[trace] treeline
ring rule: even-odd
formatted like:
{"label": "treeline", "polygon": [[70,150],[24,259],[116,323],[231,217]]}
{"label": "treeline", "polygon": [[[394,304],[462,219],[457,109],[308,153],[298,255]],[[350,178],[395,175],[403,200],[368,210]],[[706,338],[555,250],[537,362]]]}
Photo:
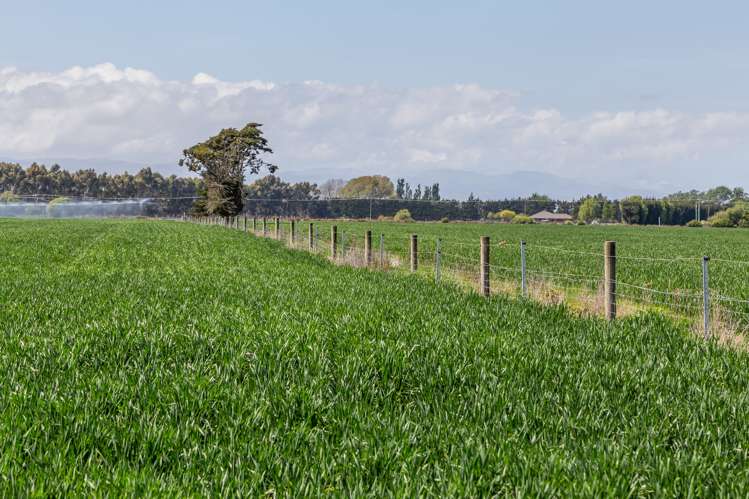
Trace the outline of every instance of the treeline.
{"label": "treeline", "polygon": [[[244,213],[259,216],[279,216],[325,218],[366,218],[391,217],[400,209],[407,209],[414,219],[426,221],[446,218],[452,220],[469,220],[496,219],[495,214],[503,210],[530,215],[543,210],[569,214],[581,222],[622,223],[641,225],[685,225],[698,217],[703,220],[745,198],[743,190],[720,187],[703,192],[693,191],[686,195],[681,193],[661,199],[651,199],[633,196],[618,200],[611,200],[600,194],[572,201],[556,200],[544,195],[534,194],[528,198],[496,200],[480,200],[472,196],[466,201],[425,199],[423,194],[417,198],[413,190],[409,200],[407,184],[403,179],[398,179],[395,189],[390,190],[387,177],[362,177],[341,183],[336,193],[344,197],[325,198],[315,184],[306,183],[289,184],[272,175],[259,179],[247,188],[248,198]],[[427,192],[439,195],[439,184],[434,184]]]}
{"label": "treeline", "polygon": [[[605,201],[597,203],[588,216],[579,209],[584,205],[579,201],[565,201],[546,198],[520,198],[500,200],[477,200],[464,201],[450,200],[433,201],[390,199],[351,199],[287,198],[282,200],[262,201],[246,200],[245,211],[248,215],[268,216],[324,218],[366,218],[391,217],[400,209],[407,209],[416,221],[434,221],[446,218],[450,220],[474,220],[492,219],[492,215],[503,210],[510,210],[518,214],[531,215],[543,210],[569,214],[575,218],[587,222],[615,223],[619,222],[641,225],[684,225],[695,218],[695,207],[692,203],[628,199],[620,201]],[[703,204],[704,218],[720,210],[720,205]]]}
{"label": "treeline", "polygon": [[[480,220],[488,217],[490,213],[507,208],[520,209],[525,206],[532,207],[536,211],[555,209],[557,202],[545,202],[517,200],[487,201],[460,201],[452,200],[432,201],[389,199],[338,199],[294,200],[290,199],[279,202],[246,200],[245,213],[252,216],[273,216],[309,218],[350,218],[355,219],[366,218],[391,217],[401,209],[407,209],[415,220],[422,221],[438,220],[445,218],[452,220]],[[560,202],[561,209],[571,209],[573,203]]]}
{"label": "treeline", "polygon": [[107,173],[97,173],[93,168],[71,172],[63,169],[57,164],[48,167],[34,163],[25,169],[19,164],[0,162],[0,200],[7,202],[18,201],[45,203],[54,197],[94,200],[139,199],[153,199],[143,206],[140,213],[155,216],[180,214],[191,210],[195,197],[204,195],[203,179],[161,175],[148,168],[144,168],[134,175],[127,173],[111,175]]}
{"label": "treeline", "polygon": [[368,218],[391,217],[400,210],[407,209],[416,221],[436,221],[441,219],[474,221],[488,218],[491,213],[506,209],[510,209],[519,213],[534,212],[545,210],[572,213],[576,207],[574,202],[540,199],[530,200],[521,198],[491,201],[474,200],[468,201],[449,200],[433,201],[395,199],[347,199],[343,198],[329,199],[311,199],[257,200],[249,199],[245,203],[245,213],[251,216],[268,217],[274,216],[308,218],[350,218],[355,219]]}
{"label": "treeline", "polygon": [[[633,196],[618,200],[609,199],[600,194],[573,201],[555,200],[537,193],[530,197],[499,200],[480,200],[472,196],[466,201],[441,199],[439,183],[413,188],[402,178],[394,184],[385,176],[358,177],[347,181],[337,180],[318,185],[308,182],[288,183],[274,175],[266,175],[243,187],[244,205],[243,213],[252,216],[308,217],[313,218],[366,218],[391,217],[400,209],[407,209],[415,220],[478,220],[496,218],[491,216],[503,210],[529,215],[544,210],[572,215],[575,219],[586,222],[618,222],[643,225],[685,225],[697,218],[704,220],[735,205],[749,200],[742,189],[721,186],[705,191],[680,192],[661,199],[651,199]],[[92,169],[70,172],[57,165],[48,167],[34,163],[25,169],[17,164],[0,162],[0,201],[7,202],[17,200],[47,202],[55,196],[92,200],[149,199],[144,215],[178,215],[195,211],[205,197],[206,192],[203,179],[162,175],[145,167],[135,174],[117,174],[97,173]]]}
{"label": "treeline", "polygon": [[439,220],[445,218],[452,220],[480,220],[486,218],[493,212],[511,208],[519,213],[533,213],[543,210],[557,210],[570,213],[576,209],[574,202],[556,201],[546,196],[534,195],[531,200],[522,198],[493,201],[482,201],[471,196],[467,201],[441,200],[439,183],[413,188],[403,179],[398,179],[395,185],[386,177],[377,175],[358,177],[348,181],[330,180],[318,187],[307,182],[287,183],[272,174],[256,180],[246,188],[245,213],[258,216],[306,217],[315,218],[366,218],[391,217],[400,209],[407,209],[415,220]]}
{"label": "treeline", "polygon": [[599,194],[595,196],[586,197],[576,203],[576,208],[571,214],[577,219],[588,223],[597,221],[606,223],[619,222],[636,225],[685,225],[698,217],[703,220],[718,212],[733,200],[702,200],[684,197],[657,199],[650,199],[637,196],[631,196],[618,201],[610,200]]}
{"label": "treeline", "polygon": [[414,189],[403,177],[396,180],[396,187],[395,194],[398,199],[410,200],[439,201],[441,198],[439,183],[435,183],[422,187],[419,183]]}
{"label": "treeline", "polygon": [[18,164],[0,162],[0,190],[22,197],[45,196],[49,195],[99,199],[118,198],[179,197],[199,196],[203,189],[202,179],[171,176],[165,177],[149,168],[144,168],[134,175],[126,173],[111,175],[107,173],[98,173],[92,169],[81,170],[70,172],[55,164],[48,168],[33,162],[26,170]]}

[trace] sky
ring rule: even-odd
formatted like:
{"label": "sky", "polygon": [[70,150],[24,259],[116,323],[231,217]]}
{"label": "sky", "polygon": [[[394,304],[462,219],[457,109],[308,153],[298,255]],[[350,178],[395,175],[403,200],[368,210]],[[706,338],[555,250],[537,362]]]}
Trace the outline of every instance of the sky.
{"label": "sky", "polygon": [[501,175],[530,171],[584,181],[588,187],[626,186],[634,191],[704,188],[720,183],[749,186],[749,56],[749,2],[638,1],[620,2],[566,1],[366,2],[337,1],[233,2],[105,2],[81,1],[53,2],[0,0],[3,22],[0,31],[0,157],[25,161],[46,158],[93,158],[175,166],[181,150],[229,126],[237,127],[251,121],[262,123],[280,169],[317,180],[324,176],[349,177],[363,172],[422,178],[461,174]]}

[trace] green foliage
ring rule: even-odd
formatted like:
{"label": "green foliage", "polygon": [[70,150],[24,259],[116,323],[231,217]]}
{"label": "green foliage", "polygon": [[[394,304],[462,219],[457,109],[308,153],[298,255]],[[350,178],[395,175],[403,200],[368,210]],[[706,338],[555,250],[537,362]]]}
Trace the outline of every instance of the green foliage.
{"label": "green foliage", "polygon": [[648,207],[641,196],[631,196],[623,199],[620,203],[620,209],[623,221],[628,224],[644,224],[647,218],[648,212]]}
{"label": "green foliage", "polygon": [[598,221],[611,222],[616,220],[616,206],[604,196],[601,194],[594,196],[589,196],[583,199],[577,209],[577,219],[584,222],[589,223],[593,221]]}
{"label": "green foliage", "polygon": [[126,173],[114,175],[104,173],[98,174],[93,169],[70,172],[55,164],[50,168],[34,163],[24,170],[20,165],[0,162],[0,188],[4,190],[0,197],[0,202],[19,201],[18,195],[34,196],[38,194],[91,199],[132,198],[155,198],[172,197],[176,199],[153,202],[149,206],[154,209],[154,214],[173,215],[188,211],[192,202],[189,198],[199,195],[204,187],[202,180],[195,178],[181,178],[174,176],[165,177],[149,168],[144,168],[134,175]]}
{"label": "green foliage", "polygon": [[515,216],[518,214],[514,211],[509,209],[505,209],[498,212],[498,218],[506,222],[508,222],[515,218]]}
{"label": "green foliage", "polygon": [[413,222],[413,219],[409,210],[407,209],[401,209],[394,215],[393,220],[397,222]]}
{"label": "green foliage", "polygon": [[340,190],[339,195],[344,198],[355,199],[359,198],[372,199],[382,199],[394,197],[395,193],[393,182],[388,177],[379,175],[363,176],[352,179]]}
{"label": "green foliage", "polygon": [[442,223],[449,223],[450,221],[448,217],[442,217],[440,221]]}
{"label": "green foliage", "polygon": [[[449,285],[431,285],[424,279],[330,265],[322,258],[281,249],[278,244],[216,227],[149,221],[64,221],[0,221],[0,252],[14,262],[2,268],[0,358],[0,459],[2,496],[189,496],[487,497],[492,496],[569,497],[681,496],[744,497],[749,493],[743,449],[749,448],[748,355],[695,339],[688,330],[652,313],[613,322],[571,316],[563,307],[545,307],[497,296],[487,299]],[[542,227],[430,224],[443,232],[478,243],[476,235],[489,230],[524,238],[572,248],[600,250],[602,234],[624,242],[621,251],[650,250],[666,256],[676,247],[685,251],[714,236],[733,250],[746,251],[747,231],[663,231],[674,248],[653,243],[644,229]],[[415,225],[381,224],[394,244]],[[574,265],[586,262],[600,271],[600,260],[587,255]],[[564,267],[573,255],[552,255]],[[518,257],[506,246],[491,253]],[[639,271],[640,263],[620,268],[623,273]],[[465,249],[475,260],[477,246]],[[528,258],[543,258],[531,249]]]}
{"label": "green foliage", "polygon": [[745,222],[749,222],[749,204],[742,201],[727,209],[719,212],[712,216],[708,221],[712,227],[728,227],[745,226]]}
{"label": "green foliage", "polygon": [[[253,214],[260,216],[274,215],[280,207],[286,204],[286,200],[314,200],[320,198],[320,190],[317,185],[308,182],[290,183],[284,181],[274,175],[267,175],[257,180],[245,188],[245,192],[247,200],[246,204]],[[305,209],[298,203],[292,203],[292,208]],[[296,216],[300,213],[288,213]]]}
{"label": "green foliage", "polygon": [[616,207],[614,203],[607,201],[602,204],[601,220],[607,222],[611,222],[616,221],[617,215]]}
{"label": "green foliage", "polygon": [[719,186],[705,191],[692,190],[687,192],[678,192],[670,195],[665,199],[672,200],[682,200],[693,204],[696,200],[700,200],[704,202],[716,202],[721,203],[737,201],[741,201],[746,199],[746,193],[742,187],[730,188],[726,186]]}
{"label": "green foliage", "polygon": [[725,212],[728,217],[733,225],[737,225],[743,217],[744,218],[747,214],[747,206],[743,203],[739,203],[725,210]]}
{"label": "green foliage", "polygon": [[522,214],[518,214],[512,218],[511,223],[516,224],[532,224],[534,223],[533,219],[529,216]]}
{"label": "green foliage", "polygon": [[578,211],[578,220],[582,221],[587,222],[600,218],[601,211],[600,204],[593,198],[586,198],[580,205]]}
{"label": "green foliage", "polygon": [[180,166],[186,166],[189,170],[200,174],[205,181],[207,197],[204,205],[207,213],[222,216],[234,216],[243,210],[243,185],[246,172],[257,174],[265,166],[272,174],[278,167],[264,161],[261,156],[272,152],[260,129],[261,125],[256,123],[250,123],[240,130],[232,128],[223,129],[216,135],[183,151],[184,158],[179,161]]}
{"label": "green foliage", "polygon": [[724,211],[716,214],[711,217],[708,222],[712,227],[725,228],[733,227],[735,226],[733,222],[727,213]]}
{"label": "green foliage", "polygon": [[701,222],[697,220],[691,220],[686,224],[688,228],[689,227],[701,227],[703,226],[702,222]]}

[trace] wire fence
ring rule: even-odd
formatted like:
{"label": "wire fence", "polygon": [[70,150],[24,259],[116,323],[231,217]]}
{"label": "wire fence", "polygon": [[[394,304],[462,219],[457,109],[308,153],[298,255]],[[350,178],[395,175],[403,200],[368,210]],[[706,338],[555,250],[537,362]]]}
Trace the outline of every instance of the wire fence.
{"label": "wire fence", "polygon": [[[532,299],[551,304],[566,304],[573,308],[592,315],[603,315],[610,319],[648,310],[658,311],[692,322],[705,337],[749,332],[749,298],[734,295],[728,290],[711,287],[708,257],[675,256],[670,258],[615,254],[536,244],[511,245],[502,241],[490,247],[488,238],[474,241],[433,237],[419,238],[415,235],[396,240],[391,236],[339,226],[327,220],[324,225],[313,221],[302,222],[297,220],[200,217],[182,217],[187,221],[203,224],[220,225],[263,237],[276,239],[293,249],[311,252],[331,259],[340,264],[416,274],[437,281],[446,280],[487,295],[501,293]],[[666,273],[665,281],[674,285],[652,285],[652,269],[642,271],[643,264],[649,264]],[[749,261],[715,258],[713,262],[740,268],[749,265]],[[548,254],[573,266],[577,265],[588,272],[574,272],[558,266],[559,260],[548,260]],[[674,267],[680,267],[678,277]]]}

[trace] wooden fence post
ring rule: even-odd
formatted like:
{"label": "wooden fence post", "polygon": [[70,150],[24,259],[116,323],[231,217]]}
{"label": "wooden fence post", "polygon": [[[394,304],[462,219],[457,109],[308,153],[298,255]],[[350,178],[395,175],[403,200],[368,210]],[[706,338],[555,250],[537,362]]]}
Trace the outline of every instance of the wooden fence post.
{"label": "wooden fence post", "polygon": [[604,265],[605,307],[605,316],[608,321],[616,319],[616,245],[615,241],[605,241],[604,246]]}
{"label": "wooden fence post", "polygon": [[365,261],[367,266],[371,266],[373,261],[372,254],[372,230],[367,230],[365,234]]}
{"label": "wooden fence post", "polygon": [[291,218],[290,223],[290,233],[289,237],[290,245],[294,247],[295,241],[295,220]]}
{"label": "wooden fence post", "polygon": [[487,236],[481,236],[480,243],[480,291],[483,296],[490,296],[490,252],[490,238]]}
{"label": "wooden fence post", "polygon": [[262,223],[262,227],[263,237],[266,237],[267,235],[267,219],[268,218],[264,217]]}
{"label": "wooden fence post", "polygon": [[275,217],[275,238],[280,241],[281,228],[280,221],[280,217]]}
{"label": "wooden fence post", "polygon": [[331,226],[331,248],[330,246],[331,253],[331,257],[332,259],[336,259],[337,255],[337,237],[338,239],[337,231],[337,227],[338,226],[335,225]]}
{"label": "wooden fence post", "polygon": [[314,225],[311,221],[309,224],[308,231],[308,247],[310,251],[314,251]]}
{"label": "wooden fence post", "polygon": [[255,217],[253,217],[252,224],[253,234],[257,235],[257,218]]}
{"label": "wooden fence post", "polygon": [[418,239],[417,234],[411,234],[410,239],[410,268],[411,272],[416,272],[418,269]]}

